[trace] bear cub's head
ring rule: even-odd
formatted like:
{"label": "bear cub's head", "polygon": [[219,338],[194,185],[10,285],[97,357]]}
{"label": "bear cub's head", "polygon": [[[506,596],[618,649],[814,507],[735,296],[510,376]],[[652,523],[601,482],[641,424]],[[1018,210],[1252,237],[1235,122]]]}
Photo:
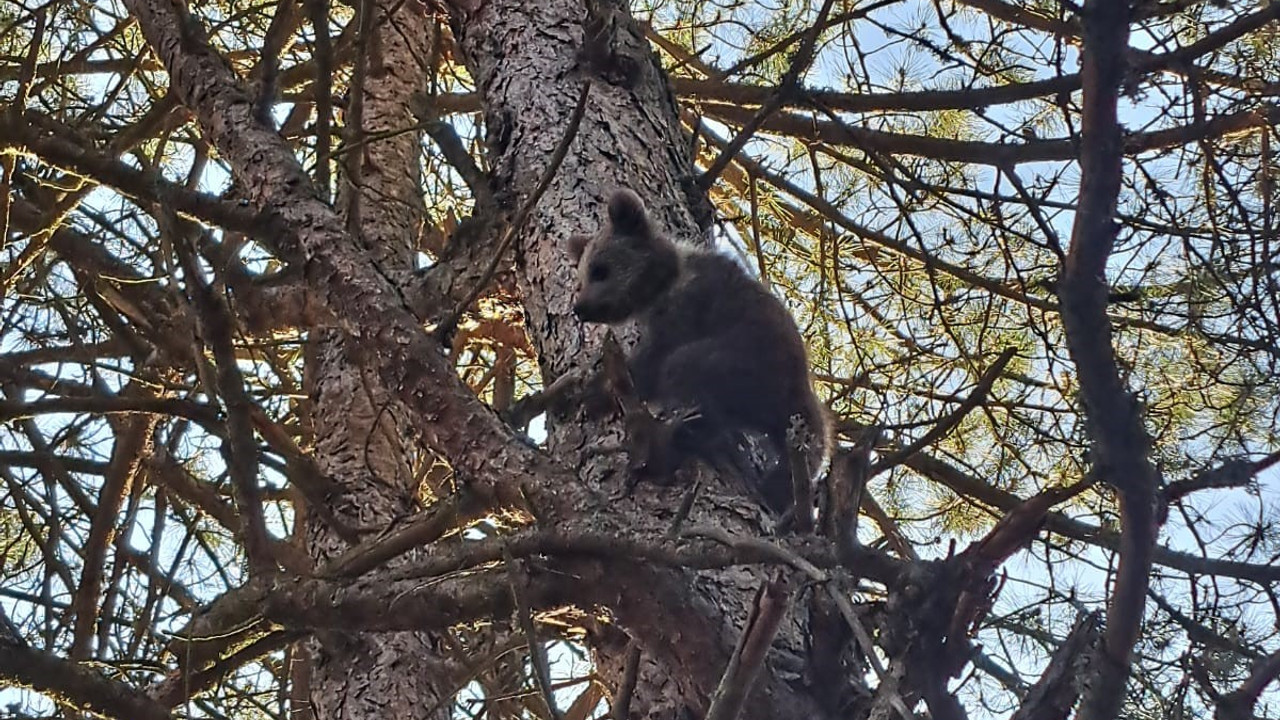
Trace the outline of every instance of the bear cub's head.
{"label": "bear cub's head", "polygon": [[608,222],[595,236],[575,235],[568,239],[567,248],[573,261],[577,263],[577,289],[573,311],[584,322],[605,323],[620,323],[647,309],[674,283],[680,267],[679,254],[673,243],[656,231],[639,196],[628,188],[613,193],[608,204]]}

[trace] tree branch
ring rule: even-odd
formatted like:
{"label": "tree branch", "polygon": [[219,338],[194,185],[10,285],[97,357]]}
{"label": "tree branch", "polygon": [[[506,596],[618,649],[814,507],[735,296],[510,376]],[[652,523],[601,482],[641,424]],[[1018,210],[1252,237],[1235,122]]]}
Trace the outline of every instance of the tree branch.
{"label": "tree branch", "polygon": [[0,676],[13,683],[47,693],[69,708],[85,710],[105,716],[143,720],[172,720],[167,708],[147,698],[132,687],[124,683],[106,678],[84,666],[26,646],[0,632]]}
{"label": "tree branch", "polygon": [[927,432],[915,441],[884,458],[870,469],[868,478],[874,477],[902,463],[921,450],[930,446],[943,438],[962,421],[967,414],[983,402],[992,387],[1016,352],[1016,348],[1010,347],[1002,351],[993,364],[983,372],[973,390],[957,408],[941,419]]}
{"label": "tree branch", "polygon": [[[95,623],[98,619],[98,596],[102,587],[107,548],[112,544],[121,505],[141,466],[145,455],[149,454],[151,442],[157,419],[151,415],[140,415],[122,423],[117,435],[108,472],[100,489],[96,508],[84,546],[84,560],[79,585],[75,591],[72,607],[75,618],[70,656],[74,661],[88,658]],[[141,392],[137,386],[129,385],[122,392],[129,393]]]}
{"label": "tree branch", "polygon": [[764,663],[766,655],[781,622],[790,604],[790,588],[781,580],[771,580],[760,586],[741,634],[706,714],[706,720],[736,720],[750,692],[754,687],[754,680]]}
{"label": "tree branch", "polygon": [[[1019,142],[996,142],[954,139],[880,130],[817,118],[803,113],[773,112],[758,128],[766,132],[807,141],[872,149],[884,153],[917,156],[936,162],[948,161],[998,167],[1008,167],[1026,163],[1068,161],[1077,158],[1079,140],[1072,138],[1050,139]],[[1280,122],[1280,105],[1266,104],[1255,110],[1244,110],[1216,116],[1203,121],[1152,131],[1126,134],[1118,146],[1120,155],[1129,156],[1164,149]],[[738,124],[748,122],[753,115],[751,110],[737,105],[717,102],[703,102],[698,105],[705,116],[725,123]]]}
{"label": "tree branch", "polygon": [[114,188],[144,206],[160,205],[215,226],[237,231],[263,241],[270,247],[270,234],[266,217],[209,194],[189,190],[166,179],[157,171],[136,169],[86,144],[78,133],[54,120],[34,111],[27,111],[16,117],[6,113],[0,115],[0,149],[15,148],[27,150],[48,163],[71,173]]}
{"label": "tree branch", "polygon": [[1130,15],[1128,1],[1087,0],[1084,8],[1082,66],[1084,92],[1080,149],[1081,183],[1078,208],[1059,287],[1067,346],[1077,372],[1096,473],[1119,492],[1121,519],[1120,563],[1108,608],[1104,650],[1082,704],[1080,720],[1112,720],[1120,712],[1131,667],[1131,653],[1140,631],[1158,523],[1155,510],[1158,480],[1150,458],[1151,441],[1145,429],[1140,405],[1122,382],[1113,347],[1111,325],[1107,315],[1107,262],[1118,236],[1114,213],[1121,184],[1123,141],[1118,116],[1118,94],[1125,77]]}
{"label": "tree branch", "polygon": [[589,507],[581,486],[557,462],[519,440],[458,378],[440,346],[423,331],[397,289],[379,273],[327,204],[322,201],[289,148],[276,133],[258,123],[251,112],[252,100],[220,56],[209,45],[203,26],[172,0],[128,0],[127,5],[168,70],[175,93],[193,110],[213,142],[232,167],[253,206],[271,209],[269,224],[280,253],[292,264],[308,266],[307,283],[355,340],[354,361],[377,370],[385,384],[407,406],[426,443],[444,453],[457,472],[481,492],[495,495],[500,504],[523,505],[528,499],[543,512],[553,514],[577,500]]}
{"label": "tree branch", "polygon": [[1052,656],[1041,676],[1026,694],[1021,705],[1010,720],[1067,720],[1078,699],[1083,685],[1081,681],[1096,653],[1100,642],[1100,617],[1095,613],[1081,617],[1071,632]]}
{"label": "tree branch", "polygon": [[1171,503],[1177,501],[1189,494],[1202,489],[1240,487],[1249,483],[1254,476],[1280,462],[1280,450],[1270,454],[1259,460],[1251,462],[1243,460],[1229,460],[1216,467],[1204,471],[1191,478],[1169,483],[1164,490],[1165,501]]}
{"label": "tree branch", "polygon": [[220,396],[226,417],[226,436],[221,443],[221,452],[231,481],[245,549],[251,570],[258,573],[270,572],[276,566],[271,554],[271,538],[266,526],[260,489],[258,485],[259,451],[255,440],[251,410],[253,405],[246,391],[233,344],[234,319],[224,300],[205,282],[202,270],[197,264],[192,244],[199,231],[189,223],[181,223],[174,217],[161,214],[162,226],[166,225],[182,267],[187,289],[198,314],[198,337],[212,352],[216,365],[216,387],[205,389]]}
{"label": "tree branch", "polygon": [[1255,664],[1250,675],[1238,689],[1220,698],[1216,705],[1215,720],[1254,720],[1253,709],[1258,699],[1267,686],[1280,678],[1280,652],[1274,652]]}
{"label": "tree branch", "polygon": [[698,179],[698,187],[704,192],[712,186],[721,173],[738,154],[764,122],[786,102],[797,93],[801,77],[814,59],[817,41],[835,0],[825,0],[812,27],[808,30],[775,91],[753,116],[744,122],[740,130],[729,142]]}
{"label": "tree branch", "polygon": [[576,103],[562,137],[552,154],[534,190],[520,207],[515,215],[504,227],[501,238],[489,262],[474,285],[452,311],[441,319],[436,331],[438,337],[446,337],[452,333],[460,316],[477,299],[494,275],[501,261],[514,240],[523,229],[539,200],[550,185],[561,165],[577,132],[585,110],[591,84],[587,80],[582,86]]}

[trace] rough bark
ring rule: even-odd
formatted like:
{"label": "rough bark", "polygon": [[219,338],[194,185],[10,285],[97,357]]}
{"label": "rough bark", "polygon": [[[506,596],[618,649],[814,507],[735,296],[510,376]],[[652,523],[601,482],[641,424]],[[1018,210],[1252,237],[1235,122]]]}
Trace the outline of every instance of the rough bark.
{"label": "rough bark", "polygon": [[[347,113],[361,127],[348,128],[346,142],[353,147],[339,177],[338,206],[346,211],[347,226],[362,240],[372,262],[388,277],[405,278],[412,272],[414,244],[424,218],[420,196],[420,133],[404,132],[416,122],[408,110],[411,95],[425,88],[426,72],[421,64],[429,45],[427,19],[416,4],[383,0],[363,4],[362,12],[373,13],[362,25],[371,33],[364,39],[358,72],[359,112]],[[379,532],[419,509],[415,457],[421,454],[403,405],[387,392],[375,371],[352,362],[348,348],[355,340],[335,329],[316,331],[304,368],[317,465],[342,488],[330,501],[331,514],[359,531]],[[429,708],[436,708],[434,717],[449,718],[452,679],[431,632],[345,633],[328,631],[311,638],[311,710],[318,719],[364,720],[383,717],[418,717]],[[309,551],[323,563],[349,547],[323,522],[308,524]]]}
{"label": "rough bark", "polygon": [[[1192,593],[1186,613],[1171,578],[1147,575],[1152,564],[1264,586],[1280,569],[1252,562],[1260,544],[1204,557],[1155,545],[1159,525],[1181,509],[1183,528],[1214,523],[1182,500],[1195,489],[1243,486],[1278,458],[1236,459],[1191,479],[1178,432],[1210,410],[1245,418],[1183,369],[1151,386],[1152,408],[1126,393],[1181,356],[1215,385],[1251,388],[1262,366],[1214,355],[1227,346],[1276,357],[1274,323],[1241,239],[1264,245],[1272,179],[1248,168],[1273,156],[1275,107],[1240,112],[1267,89],[1227,75],[1240,39],[1280,13],[1171,4],[1139,11],[1088,0],[1076,18],[1045,19],[991,0],[961,0],[1000,21],[1083,41],[1084,73],[1041,82],[956,93],[880,93],[880,71],[849,66],[857,93],[791,93],[810,27],[723,71],[713,65],[717,42],[688,51],[647,31],[682,67],[704,75],[683,114],[859,147],[812,147],[813,194],[761,161],[735,157],[718,185],[749,202],[758,263],[789,294],[820,281],[815,323],[856,295],[874,323],[845,315],[851,344],[878,326],[904,342],[901,355],[877,343],[823,356],[849,434],[872,416],[893,428],[879,463],[860,462],[857,486],[895,467],[894,503],[934,482],[957,493],[945,516],[887,512],[867,495],[866,511],[903,562],[878,574],[840,520],[856,518],[855,484],[833,482],[823,508],[845,507],[816,539],[760,541],[761,514],[730,487],[710,480],[693,511],[697,534],[666,535],[682,488],[645,487],[618,501],[619,465],[582,448],[620,435],[608,411],[528,402],[517,407],[553,407],[547,454],[499,421],[515,399],[517,351],[536,346],[552,385],[594,366],[600,333],[571,321],[561,238],[599,223],[601,201],[617,184],[639,188],[672,234],[699,242],[708,219],[693,174],[662,78],[618,0],[538,5],[462,0],[453,9],[460,45],[427,52],[445,74],[467,53],[478,91],[414,99],[421,16],[388,22],[375,1],[335,4],[347,30],[331,44],[290,35],[303,8],[324,28],[329,0],[283,0],[227,16],[186,0],[127,0],[135,15],[63,42],[63,22],[89,21],[52,2],[13,22],[14,38],[35,27],[24,61],[0,69],[19,92],[0,122],[0,235],[18,260],[0,274],[15,294],[13,330],[35,342],[3,355],[1,417],[14,422],[16,448],[0,453],[0,479],[22,526],[13,575],[40,594],[6,588],[19,623],[0,617],[3,673],[74,709],[163,717],[185,703],[236,704],[265,689],[222,680],[287,647],[294,712],[327,716],[433,715],[452,694],[437,638],[488,654],[468,667],[508,684],[484,685],[488,716],[541,713],[521,645],[451,631],[460,623],[499,622],[516,611],[530,640],[552,630],[527,610],[552,612],[586,626],[602,677],[639,690],[616,700],[615,718],[702,714],[718,682],[730,716],[754,684],[726,673],[734,641],[769,663],[753,714],[806,714],[809,693],[827,716],[908,719],[923,700],[933,719],[964,717],[948,688],[967,663],[1025,699],[1025,716],[1112,718],[1123,705],[1131,657],[1144,702],[1157,694],[1149,681],[1180,669],[1136,648],[1150,611],[1212,654],[1261,661],[1239,689],[1224,695],[1223,663],[1184,663],[1182,707],[1214,705],[1223,718],[1248,718],[1280,666],[1248,618],[1194,611],[1219,606],[1220,593]],[[973,656],[973,631],[999,591],[991,573],[1045,523],[1054,535],[1119,552],[1105,635],[1072,635],[1033,688],[1021,663]],[[972,111],[1009,94],[1059,106],[1085,139],[1034,139],[1035,112],[990,126],[997,145],[859,129],[859,112],[899,108]],[[441,156],[474,192],[480,222],[469,233],[429,234],[443,271],[409,282],[407,239],[419,234],[411,103]],[[1032,371],[991,368],[970,397],[922,433],[923,414],[961,399],[935,385],[995,348],[952,332],[952,354],[915,320],[970,316],[996,318],[991,339],[1033,332]],[[497,342],[489,407],[458,379],[477,377],[430,327],[486,292],[506,311],[520,282],[533,338],[510,315],[462,325],[452,343]],[[1014,494],[1086,467],[1089,480],[1118,490],[1122,522],[1106,531],[1049,509],[1062,498]],[[787,625],[776,645],[741,629],[766,566],[802,575],[794,608],[809,626]],[[915,531],[949,519],[971,502],[1008,513],[983,540],[944,561],[919,562]],[[1125,134],[1116,113],[1119,93],[1142,99],[1155,59],[1188,81],[1188,106],[1171,97],[1153,132]],[[1050,647],[1062,620],[1054,606],[1085,602],[1054,583],[1039,614],[1010,613],[981,629],[987,638],[1021,635]],[[1019,196],[931,172],[932,162],[868,162],[875,150],[995,163]],[[560,137],[573,138],[574,154],[511,254],[500,252],[534,203],[531,188]],[[458,472],[435,506],[419,507],[412,478],[423,447],[439,450]],[[1012,164],[1045,153],[1082,162],[1081,203],[1065,202],[1069,172],[1024,186]],[[265,541],[260,501],[312,512],[295,548]],[[483,110],[491,154],[477,160],[436,113]],[[1203,167],[1202,190],[1177,198],[1183,180],[1143,167],[1155,147],[1177,152],[1178,167]],[[486,541],[445,537],[447,531],[494,511],[530,527],[502,528]],[[169,211],[210,224],[197,243],[216,281],[207,287],[185,240]],[[293,336],[298,328],[312,347],[306,371],[312,404],[295,409]],[[276,134],[269,113],[279,63],[291,60],[290,117]],[[234,169],[235,190],[220,198],[194,191],[211,159]],[[722,86],[723,79],[773,70],[786,53],[794,68],[777,88]],[[1061,313],[1080,382],[1039,371],[1057,363],[1057,314]],[[108,94],[65,95],[70,71],[121,78]],[[263,276],[237,256],[254,244],[288,263],[288,272]],[[1124,48],[1127,23],[1165,37],[1159,57]],[[563,134],[565,112],[578,89],[592,103],[583,135]],[[212,560],[228,590],[205,612],[201,556]],[[226,473],[205,466],[191,437],[224,439]],[[1078,224],[1066,257],[1044,210],[1073,212]],[[967,87],[1002,81],[1000,70],[971,52]],[[265,19],[271,20],[247,94],[239,77]],[[309,179],[286,137],[315,143],[318,165]],[[106,415],[117,443],[109,464],[90,432]],[[143,381],[155,397],[115,393],[106,372]],[[79,206],[96,183],[117,189],[129,202]],[[889,293],[865,292],[863,270],[897,271]],[[287,477],[290,487],[257,493],[258,464]],[[724,140],[704,125],[705,151],[742,147],[749,130]],[[1182,43],[1185,12],[1221,29]],[[934,305],[920,318],[903,316],[916,292],[932,287]],[[244,361],[270,363],[280,385],[234,370]],[[165,66],[125,42],[134,26],[147,35]],[[1167,355],[1136,330],[1186,342],[1185,354]],[[195,627],[153,654],[174,619],[177,612]],[[981,406],[992,431],[971,435],[958,423]],[[153,517],[151,554],[135,549],[142,512]],[[988,686],[978,675],[960,685],[976,708]],[[1184,255],[1135,243],[1180,237]],[[203,23],[216,24],[227,53],[210,50]],[[1049,90],[1084,89],[1083,112]],[[819,274],[791,276],[809,246]],[[1161,470],[1142,424],[1160,427]],[[596,703],[605,684],[594,677],[578,708]],[[1065,558],[1052,540],[1043,556],[1050,572]],[[1235,176],[1253,176],[1257,196],[1236,192]],[[1066,260],[1059,281],[1038,277],[1058,257]],[[1089,426],[1066,410],[1078,389]],[[833,182],[822,155],[854,173]],[[907,301],[893,313],[874,312],[881,298]],[[187,184],[170,179],[194,151]],[[1111,498],[1085,503],[1105,521]],[[29,641],[70,656],[31,655]],[[881,235],[847,217],[865,211]],[[954,8],[937,6],[937,21],[946,30]],[[992,51],[1013,32],[986,32]],[[335,112],[350,135],[330,138]],[[849,8],[842,24],[880,7]],[[1147,265],[1113,262],[1112,248]],[[1017,229],[1033,219],[1044,238]],[[760,240],[786,251],[767,258]],[[872,377],[898,364],[910,373]]]}
{"label": "rough bark", "polygon": [[[563,241],[573,233],[592,232],[603,219],[607,196],[618,187],[630,187],[643,197],[666,234],[686,242],[705,243],[711,215],[705,195],[696,190],[696,171],[667,81],[636,22],[617,4],[563,0],[537,3],[503,0],[470,7],[458,2],[451,8],[454,30],[481,96],[495,190],[500,205],[516,206],[529,196],[562,132],[564,121],[584,80],[592,81],[585,117],[568,154],[517,247],[518,276],[530,334],[548,385],[568,371],[592,371],[600,356],[601,328],[581,325],[571,313],[572,272]],[[679,717],[704,714],[765,572],[742,567],[722,572],[658,572],[637,566],[629,579],[619,579],[611,607],[623,627],[640,643],[643,659],[631,708],[635,717]],[[548,418],[548,449],[554,457],[574,459],[582,478],[605,494],[618,495],[624,479],[616,457],[586,455],[588,446],[620,440],[618,417],[602,418],[580,410]],[[815,717],[814,699],[787,684],[798,674],[802,632],[795,613],[785,623],[743,717]],[[765,527],[760,510],[735,487],[714,482],[704,487],[690,522],[757,534]],[[612,502],[610,522],[655,537],[665,532],[684,488],[641,487],[630,497]],[[616,688],[625,671],[626,642],[612,642],[594,647],[601,672]],[[589,515],[594,509],[577,506],[575,514]]]}
{"label": "rough bark", "polygon": [[[681,489],[647,489],[625,500],[609,501],[622,485],[606,457],[583,462],[577,476],[564,470],[569,461],[583,459],[584,439],[600,440],[617,426],[598,419],[553,418],[550,456],[523,443],[460,382],[438,342],[424,333],[396,285],[377,268],[316,193],[279,136],[257,124],[248,93],[209,46],[203,29],[169,0],[130,0],[128,5],[169,71],[174,88],[234,170],[251,204],[268,214],[269,227],[258,237],[291,262],[304,267],[306,281],[351,339],[344,348],[361,366],[376,369],[380,384],[412,410],[408,415],[425,443],[445,455],[466,487],[489,503],[525,506],[547,526],[577,520],[603,532],[626,532],[654,538],[667,532]],[[592,356],[584,330],[566,317],[568,288],[558,240],[594,221],[613,178],[650,195],[658,220],[675,236],[698,237],[705,199],[690,200],[684,189],[692,180],[676,127],[675,108],[650,52],[630,19],[619,15],[609,19],[610,64],[598,70],[603,100],[592,104],[583,125],[587,139],[578,142],[519,246],[532,331],[549,380],[557,371],[587,364]],[[766,575],[757,567],[738,567],[715,574],[596,559],[573,559],[553,564],[549,576],[590,578],[582,598],[611,609],[622,626],[638,639],[657,676],[642,676],[633,708],[646,717],[673,717],[704,712],[729,657],[752,596]],[[501,201],[528,195],[521,189],[532,174],[517,158],[534,156],[532,148],[553,149],[561,133],[532,127],[520,134],[523,119],[551,120],[547,99],[570,99],[579,84],[567,77],[582,43],[581,8],[564,2],[532,7],[515,3],[486,5],[474,19],[476,32],[459,34],[480,43],[499,42],[488,57],[470,47],[472,56],[539,61],[506,75],[526,85],[499,114],[511,127],[491,135]],[[802,671],[801,634],[794,618],[783,629],[747,707],[747,717],[819,717],[814,698],[791,682]],[[757,534],[762,527],[760,507],[731,486],[709,483],[689,522]],[[252,592],[224,596],[231,617],[257,609]],[[503,73],[489,77],[478,61],[473,73],[488,93]],[[522,41],[503,48],[501,39]]]}

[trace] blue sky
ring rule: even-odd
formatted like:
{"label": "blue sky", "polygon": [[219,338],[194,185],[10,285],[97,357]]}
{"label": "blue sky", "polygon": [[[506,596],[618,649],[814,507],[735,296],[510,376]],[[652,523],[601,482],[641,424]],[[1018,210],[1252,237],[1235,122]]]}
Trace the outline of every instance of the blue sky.
{"label": "blue sky", "polygon": [[[1213,523],[1224,523],[1257,504],[1242,491],[1211,491],[1196,497],[1192,502]],[[818,60],[808,78],[811,86],[845,87],[843,59],[837,53],[825,52]],[[1032,560],[1041,550],[1021,555],[1010,562],[1009,569],[1028,596],[1035,595],[1034,583],[1048,580],[1041,564]],[[1062,576],[1055,579],[1059,586],[1070,585],[1078,588],[1084,596],[1101,596],[1104,574],[1099,570],[1078,563],[1066,570],[1073,578],[1064,583]],[[1263,501],[1269,509],[1275,507],[1280,486],[1280,467],[1259,476]],[[1166,528],[1163,540],[1168,546],[1195,551],[1195,545],[1185,528],[1176,522]],[[1130,105],[1124,109],[1123,121],[1130,127],[1142,126],[1156,117],[1153,109],[1140,105]],[[226,175],[217,163],[211,163],[201,183],[203,190],[218,191],[225,185]],[[930,4],[911,1],[893,9],[893,14],[905,17],[933,11]],[[871,27],[858,36],[859,42],[869,46],[889,41],[887,37]],[[558,667],[566,672],[581,669],[572,666],[576,661],[563,647],[557,650]],[[1063,212],[1055,220],[1055,228],[1062,239],[1069,237],[1071,216]],[[119,78],[113,77],[86,78],[89,87],[108,88]],[[1002,600],[1006,608],[1019,600],[1023,593],[1014,586]],[[100,190],[90,197],[90,204],[97,202],[109,205],[109,192]],[[1086,554],[1097,566],[1105,566],[1105,555],[1095,549]],[[138,534],[130,540],[139,548],[149,548],[152,539]],[[15,349],[13,337],[0,337],[0,351],[7,352]],[[176,549],[177,538],[167,538],[162,544],[162,553],[173,553]],[[39,422],[52,432],[59,417],[43,417]],[[1140,33],[1133,37],[1134,46],[1150,46],[1150,40]],[[0,600],[17,618],[23,610],[9,600]],[[766,143],[755,143],[751,147],[762,153],[768,152]],[[869,541],[873,532],[869,522],[862,525]],[[889,72],[893,65],[887,58],[879,71]],[[6,702],[13,694],[4,690],[0,695],[0,703]],[[945,553],[945,544],[934,547],[934,555]],[[732,61],[731,52],[725,47],[726,65]],[[12,438],[6,435],[1,441],[7,449]],[[193,573],[203,574],[209,568],[192,568]],[[1029,175],[1036,169],[1025,165],[1022,169]],[[1052,68],[1044,67],[1043,76],[1052,75]],[[1066,63],[1068,70],[1075,68],[1072,59]],[[7,299],[5,309],[9,310],[12,299]],[[1117,257],[1116,264],[1122,263],[1127,258]],[[52,372],[63,372],[58,368],[47,368]],[[145,521],[137,527],[151,527]],[[179,178],[180,173],[171,173],[170,177]],[[276,117],[284,117],[282,108]],[[205,453],[216,459],[216,453]]]}

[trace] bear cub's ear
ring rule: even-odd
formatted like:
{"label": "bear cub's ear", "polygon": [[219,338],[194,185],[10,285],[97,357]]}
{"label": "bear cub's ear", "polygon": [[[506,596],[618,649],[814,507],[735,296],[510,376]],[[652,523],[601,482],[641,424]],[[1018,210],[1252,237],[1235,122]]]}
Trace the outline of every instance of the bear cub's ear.
{"label": "bear cub's ear", "polygon": [[566,248],[573,262],[577,263],[581,258],[584,253],[587,246],[592,238],[588,235],[576,234],[569,237],[566,241]]}
{"label": "bear cub's ear", "polygon": [[642,200],[637,194],[629,189],[623,189],[614,193],[609,200],[608,209],[609,218],[614,229],[629,234],[647,234],[649,226],[646,210]]}

